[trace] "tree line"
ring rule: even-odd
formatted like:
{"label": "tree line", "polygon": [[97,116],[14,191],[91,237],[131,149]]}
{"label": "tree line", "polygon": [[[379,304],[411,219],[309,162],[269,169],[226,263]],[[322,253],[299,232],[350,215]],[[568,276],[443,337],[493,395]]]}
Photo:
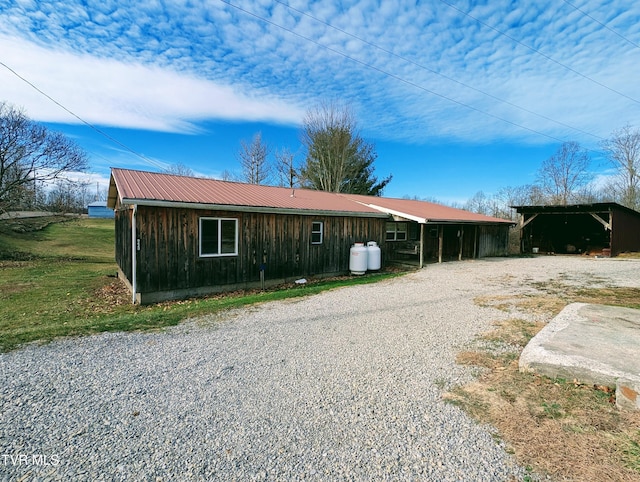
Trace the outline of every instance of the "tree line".
{"label": "tree line", "polygon": [[600,186],[594,184],[595,175],[591,168],[591,156],[588,150],[573,141],[564,142],[553,155],[543,161],[538,169],[535,183],[528,185],[503,187],[490,197],[481,190],[459,207],[474,212],[513,220],[514,214],[510,206],[519,205],[561,205],[603,202],[615,202],[640,212],[640,129],[627,125],[611,133],[609,138],[601,142],[600,147],[611,170],[611,174],[607,174]]}
{"label": "tree line", "polygon": [[[228,180],[358,194],[381,195],[393,176],[379,180],[373,172],[377,155],[374,144],[364,139],[360,133],[354,113],[350,107],[332,102],[324,102],[306,111],[300,134],[303,155],[299,156],[286,148],[272,150],[258,131],[250,141],[242,140],[237,154],[241,175],[225,171],[222,177]],[[0,210],[46,208],[62,211],[81,211],[91,200],[104,199],[104,192],[93,195],[91,184],[70,181],[67,174],[88,169],[87,155],[80,147],[61,133],[53,132],[28,118],[24,112],[5,102],[0,102]],[[480,191],[458,207],[483,214],[510,219],[514,216],[510,206],[604,202],[616,202],[640,212],[640,129],[627,125],[611,134],[600,146],[613,171],[605,185],[594,186],[590,152],[575,142],[564,142],[554,154],[542,162],[534,184],[513,187],[508,186],[489,196]],[[193,175],[193,171],[182,163],[169,167],[168,172],[184,175]]]}

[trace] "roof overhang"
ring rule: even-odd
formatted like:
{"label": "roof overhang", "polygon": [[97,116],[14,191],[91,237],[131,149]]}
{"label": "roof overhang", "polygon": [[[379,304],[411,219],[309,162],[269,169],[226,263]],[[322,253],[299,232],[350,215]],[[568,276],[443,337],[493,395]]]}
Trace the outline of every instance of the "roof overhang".
{"label": "roof overhang", "polygon": [[121,200],[121,206],[131,206],[135,205],[139,206],[158,207],[176,208],[202,210],[218,210],[236,212],[251,212],[281,214],[288,214],[316,216],[334,216],[376,218],[386,219],[390,216],[384,213],[322,210],[281,208],[264,206],[225,205],[221,204],[197,203],[141,199],[125,198]]}
{"label": "roof overhang", "polygon": [[502,221],[467,220],[451,219],[435,219],[425,218],[380,206],[373,204],[359,202],[362,204],[393,216],[394,220],[399,221],[407,220],[408,221],[414,221],[420,224],[457,224],[480,225],[478,224],[487,225],[515,225],[515,222],[506,220]]}
{"label": "roof overhang", "polygon": [[423,218],[409,214],[394,210],[383,207],[373,204],[364,203],[357,201],[360,204],[364,205],[382,212],[388,214],[386,215],[391,215],[395,218],[400,218],[403,220],[408,220],[417,222],[421,224],[426,224],[427,220]]}
{"label": "roof overhang", "polygon": [[117,187],[115,181],[113,174],[111,174],[110,179],[108,191],[107,202],[107,207],[114,209],[117,203],[118,193]]}
{"label": "roof overhang", "polygon": [[428,219],[424,224],[454,224],[458,225],[462,224],[467,225],[482,225],[503,226],[501,225],[509,226],[517,224],[516,222],[507,220],[501,221],[494,221],[472,220],[460,220],[438,219]]}
{"label": "roof overhang", "polygon": [[607,202],[603,203],[591,203],[564,205],[515,205],[510,208],[516,209],[517,213],[522,214],[577,214],[600,213],[619,211],[623,211],[635,216],[640,217],[640,212],[634,210],[615,202]]}

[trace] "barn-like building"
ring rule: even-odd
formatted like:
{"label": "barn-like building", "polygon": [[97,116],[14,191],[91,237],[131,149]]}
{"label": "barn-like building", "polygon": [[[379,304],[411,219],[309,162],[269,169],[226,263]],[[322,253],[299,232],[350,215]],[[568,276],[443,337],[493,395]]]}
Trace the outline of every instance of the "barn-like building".
{"label": "barn-like building", "polygon": [[115,210],[116,256],[120,276],[130,287],[133,303],[148,303],[208,294],[221,291],[287,282],[304,276],[328,276],[347,273],[349,269],[349,252],[353,243],[375,241],[382,250],[382,266],[397,259],[408,260],[421,267],[428,262],[506,255],[508,250],[508,232],[511,222],[426,202],[257,185],[123,169],[112,169],[107,206]]}

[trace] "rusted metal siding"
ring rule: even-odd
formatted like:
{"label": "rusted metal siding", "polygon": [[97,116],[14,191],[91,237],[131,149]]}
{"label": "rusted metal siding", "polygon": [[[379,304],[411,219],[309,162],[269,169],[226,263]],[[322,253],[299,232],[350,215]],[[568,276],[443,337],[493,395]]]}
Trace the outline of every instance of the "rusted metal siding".
{"label": "rusted metal siding", "polygon": [[[137,253],[137,291],[142,294],[247,283],[259,281],[261,264],[265,269],[265,280],[348,272],[349,250],[354,242],[372,240],[384,244],[385,219],[376,218],[256,213],[139,206],[137,214],[137,231],[141,249]],[[199,257],[199,217],[228,218],[238,219],[238,256]],[[312,224],[315,220],[323,223],[323,242],[319,245],[311,244]],[[131,256],[127,249],[126,235],[120,233],[117,245],[119,264]],[[130,224],[124,223],[124,216],[118,229],[130,231]],[[131,270],[121,269],[131,278]]]}
{"label": "rusted metal siding", "polygon": [[636,215],[626,210],[620,209],[613,207],[611,211],[611,255],[614,256],[623,252],[636,252],[640,251],[640,215]]}

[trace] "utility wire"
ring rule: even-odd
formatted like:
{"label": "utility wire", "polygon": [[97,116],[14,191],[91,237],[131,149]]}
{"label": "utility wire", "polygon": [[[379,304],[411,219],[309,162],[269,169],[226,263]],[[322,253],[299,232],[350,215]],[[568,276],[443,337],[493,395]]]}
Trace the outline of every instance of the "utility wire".
{"label": "utility wire", "polygon": [[252,12],[233,4],[228,0],[219,0],[231,7],[271,25],[281,29],[315,45],[341,56],[344,58],[376,71],[389,77],[423,91],[479,113],[519,128],[553,140],[562,143],[566,141],[553,136],[517,123],[485,111],[437,92],[431,90],[423,86],[368,63],[350,56],[343,52],[323,44],[309,37],[303,35]]}
{"label": "utility wire", "polygon": [[484,26],[507,38],[554,63],[593,83],[636,103],[640,104],[640,101],[631,97],[604,84],[556,60],[537,49],[496,28],[477,18],[445,0],[440,0],[441,2],[460,13],[474,20]]}
{"label": "utility wire", "polygon": [[496,96],[439,72],[408,58],[393,52],[387,49],[333,25],[305,12],[295,8],[285,2],[278,0],[274,1],[296,12],[361,42],[378,50],[431,73],[488,97],[499,102],[510,106],[532,115],[559,125],[596,138],[600,140],[605,140],[600,136],[589,132],[576,127],[546,116]]}
{"label": "utility wire", "polygon": [[22,76],[2,61],[0,61],[0,65],[41,94],[68,113],[96,132],[122,148],[138,157],[157,168],[165,170],[165,168],[162,164],[147,157],[139,153],[115,138],[88,122],[43,91],[27,79]]}
{"label": "utility wire", "polygon": [[627,42],[633,46],[640,49],[640,44],[637,43],[624,36],[604,23],[599,21],[588,13],[566,0],[563,0],[565,3],[581,13],[611,32]]}

